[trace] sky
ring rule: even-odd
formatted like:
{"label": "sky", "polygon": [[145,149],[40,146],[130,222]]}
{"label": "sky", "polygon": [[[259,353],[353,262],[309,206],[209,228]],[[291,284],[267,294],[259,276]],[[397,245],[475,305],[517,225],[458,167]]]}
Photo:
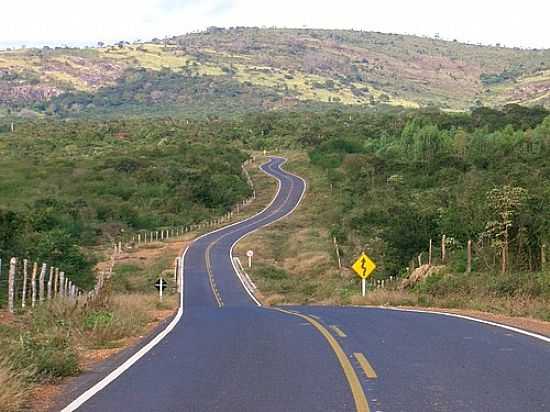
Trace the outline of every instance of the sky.
{"label": "sky", "polygon": [[514,47],[537,48],[550,48],[550,1],[546,0],[417,0],[341,0],[335,1],[313,0],[86,0],[4,0],[1,8],[2,20],[0,27],[0,48],[50,45],[93,46],[98,42],[113,43],[120,40],[135,41],[177,35],[204,29],[210,26],[268,26],[302,28],[350,29],[433,36],[438,35],[444,39],[486,44],[499,44]]}

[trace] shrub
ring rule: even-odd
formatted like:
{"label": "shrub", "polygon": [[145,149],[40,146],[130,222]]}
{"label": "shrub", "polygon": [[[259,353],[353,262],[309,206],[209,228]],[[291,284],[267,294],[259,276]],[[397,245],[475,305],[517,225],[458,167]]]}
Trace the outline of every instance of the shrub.
{"label": "shrub", "polygon": [[269,280],[284,280],[288,279],[288,274],[285,270],[281,269],[271,266],[264,266],[260,268],[259,268],[257,272],[258,276]]}
{"label": "shrub", "polygon": [[26,332],[20,335],[20,344],[16,347],[12,356],[13,362],[17,364],[18,368],[27,369],[36,369],[36,374],[34,379],[49,379],[68,376],[73,376],[79,372],[78,359],[76,352],[72,346],[68,334],[64,331],[54,329],[48,332],[39,334],[30,332]]}

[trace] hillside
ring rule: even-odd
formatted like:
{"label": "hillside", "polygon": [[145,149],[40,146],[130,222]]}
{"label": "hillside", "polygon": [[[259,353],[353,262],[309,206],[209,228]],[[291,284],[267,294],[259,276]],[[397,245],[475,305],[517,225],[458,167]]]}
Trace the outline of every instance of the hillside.
{"label": "hillside", "polygon": [[148,42],[81,49],[65,48],[23,49],[0,52],[0,115],[14,111],[50,113],[65,115],[87,114],[108,115],[115,113],[211,114],[247,112],[306,106],[312,108],[345,104],[363,108],[383,104],[413,107],[434,105],[445,109],[462,110],[478,105],[499,106],[511,103],[550,106],[550,50],[527,50],[472,45],[413,36],[368,32],[301,29],[212,28],[207,31]]}

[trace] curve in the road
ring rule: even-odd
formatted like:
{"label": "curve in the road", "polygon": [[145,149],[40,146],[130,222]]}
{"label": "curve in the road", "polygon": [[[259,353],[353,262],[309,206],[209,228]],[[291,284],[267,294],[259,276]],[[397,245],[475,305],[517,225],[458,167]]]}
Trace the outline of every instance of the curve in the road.
{"label": "curve in the road", "polygon": [[66,410],[131,412],[172,411],[332,411],[337,412],[368,411],[370,402],[374,410],[387,412],[444,411],[550,411],[550,392],[547,384],[550,380],[550,345],[539,339],[492,326],[440,315],[365,308],[295,307],[279,310],[261,307],[235,273],[231,252],[239,239],[288,215],[298,206],[305,190],[305,181],[280,169],[285,159],[273,158],[261,168],[279,181],[278,190],[271,204],[255,216],[200,237],[187,249],[183,261],[184,289],[180,311],[169,327],[117,369],[78,398]]}

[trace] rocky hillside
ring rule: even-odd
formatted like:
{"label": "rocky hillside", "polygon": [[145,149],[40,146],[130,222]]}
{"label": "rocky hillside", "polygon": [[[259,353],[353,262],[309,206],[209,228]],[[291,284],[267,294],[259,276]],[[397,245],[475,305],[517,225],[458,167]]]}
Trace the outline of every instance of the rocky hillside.
{"label": "rocky hillside", "polygon": [[87,49],[55,48],[11,50],[0,52],[0,114],[12,111],[23,113],[56,113],[61,115],[159,112],[164,113],[211,113],[257,111],[299,106],[353,105],[364,107],[382,104],[399,105],[407,107],[436,106],[446,109],[461,110],[478,105],[498,106],[513,103],[550,106],[550,50],[527,50],[471,45],[412,36],[352,31],[269,29],[244,28],[226,29],[212,28],[205,32],[142,43],[126,43]]}

